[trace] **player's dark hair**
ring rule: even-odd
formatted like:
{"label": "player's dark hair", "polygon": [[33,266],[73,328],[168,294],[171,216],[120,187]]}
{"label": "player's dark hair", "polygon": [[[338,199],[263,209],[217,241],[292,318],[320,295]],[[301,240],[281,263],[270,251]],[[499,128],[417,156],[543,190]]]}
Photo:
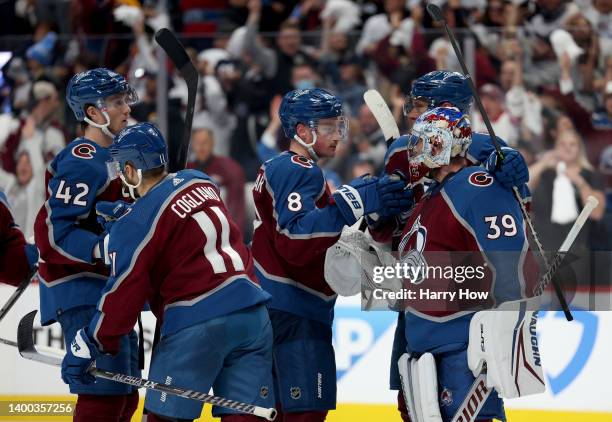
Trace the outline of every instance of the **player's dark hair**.
{"label": "player's dark hair", "polygon": [[143,178],[148,179],[153,178],[157,178],[162,175],[163,175],[166,170],[166,166],[162,166],[151,169],[142,172]]}

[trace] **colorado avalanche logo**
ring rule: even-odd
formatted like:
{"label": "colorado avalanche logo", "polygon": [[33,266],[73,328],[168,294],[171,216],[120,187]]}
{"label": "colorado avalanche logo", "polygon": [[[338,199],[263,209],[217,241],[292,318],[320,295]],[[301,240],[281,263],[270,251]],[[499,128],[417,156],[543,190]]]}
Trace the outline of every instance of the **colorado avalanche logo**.
{"label": "colorado avalanche logo", "polygon": [[306,168],[312,168],[313,166],[313,162],[305,157],[298,155],[294,155],[291,157],[291,161],[296,164]]}
{"label": "colorado avalanche logo", "polygon": [[421,276],[410,281],[414,284],[420,284],[424,279],[424,274],[426,274],[427,263],[423,254],[425,248],[427,236],[427,228],[420,223],[420,214],[415,220],[410,230],[403,237],[398,248],[399,259],[401,263],[407,265],[408,267],[421,268],[423,270],[417,273]]}
{"label": "colorado avalanche logo", "polygon": [[472,173],[469,178],[469,183],[475,186],[479,187],[483,187],[491,185],[493,182],[493,177],[486,172],[482,171]]}
{"label": "colorado avalanche logo", "polygon": [[452,392],[445,387],[441,393],[440,396],[440,402],[442,406],[450,406],[453,402]]}
{"label": "colorado avalanche logo", "polygon": [[96,152],[96,148],[92,145],[84,143],[83,144],[79,144],[72,148],[72,155],[77,156],[75,157],[86,159],[91,159],[93,158],[93,154]]}

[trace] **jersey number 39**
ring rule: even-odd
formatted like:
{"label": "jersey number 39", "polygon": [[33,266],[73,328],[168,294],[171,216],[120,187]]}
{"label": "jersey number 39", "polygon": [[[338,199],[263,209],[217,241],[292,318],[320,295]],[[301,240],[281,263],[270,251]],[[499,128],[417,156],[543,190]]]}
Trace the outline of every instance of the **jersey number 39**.
{"label": "jersey number 39", "polygon": [[487,234],[487,238],[493,240],[497,239],[501,236],[512,237],[517,234],[517,227],[513,215],[506,214],[501,217],[501,224],[503,227],[503,233],[497,222],[498,216],[488,216],[484,217],[485,222],[489,225],[489,230]]}

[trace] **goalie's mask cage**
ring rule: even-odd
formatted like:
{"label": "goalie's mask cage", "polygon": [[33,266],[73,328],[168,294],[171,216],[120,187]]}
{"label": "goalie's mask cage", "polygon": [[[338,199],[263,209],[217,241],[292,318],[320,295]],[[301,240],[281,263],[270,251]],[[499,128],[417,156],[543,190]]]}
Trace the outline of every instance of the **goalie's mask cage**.
{"label": "goalie's mask cage", "polygon": [[412,134],[409,138],[407,148],[408,156],[411,163],[422,164],[431,169],[450,164],[451,158],[458,156],[466,156],[467,150],[471,142],[471,127],[469,119],[461,113],[458,109],[449,107],[438,107],[423,113],[416,121],[412,130]]}
{"label": "goalie's mask cage", "polygon": [[414,105],[415,100],[420,99],[428,103],[429,108],[439,107],[446,102],[448,102],[465,114],[468,114],[472,103],[472,93],[469,86],[468,79],[464,76],[457,72],[443,71],[432,71],[422,76],[414,81],[412,87],[411,92],[406,98],[404,104],[404,114],[407,115]]}
{"label": "goalie's mask cage", "polygon": [[[307,149],[313,160],[319,159],[314,149],[317,138],[317,131],[319,124],[319,119],[336,118],[336,126],[330,130],[337,130],[342,140],[346,139],[348,132],[348,120],[343,116],[342,103],[339,98],[327,91],[319,88],[292,90],[284,96],[279,109],[279,115],[283,129],[287,137],[295,140]],[[307,125],[312,130],[313,138],[311,142],[307,143],[297,135],[296,126],[300,123]]]}
{"label": "goalie's mask cage", "polygon": [[[151,123],[144,122],[129,126],[122,130],[116,137],[109,151],[115,165],[115,170],[122,181],[130,190],[131,197],[134,190],[142,183],[142,172],[165,166],[168,161],[167,147],[164,139],[160,131]],[[134,186],[127,181],[123,173],[127,162],[137,168],[139,181]]]}
{"label": "goalie's mask cage", "polygon": [[[107,104],[106,99],[109,97],[123,94],[122,98],[118,99],[119,105],[127,104],[132,105],[138,102],[138,96],[136,92],[128,83],[124,77],[106,68],[97,68],[76,74],[69,80],[66,92],[66,99],[77,120],[86,122],[91,126],[99,128],[108,136],[112,138],[114,135],[107,129],[110,124],[110,119],[106,110],[114,105],[112,104]],[[107,121],[103,124],[98,124],[87,117],[85,109],[89,105],[93,105],[101,111]]]}

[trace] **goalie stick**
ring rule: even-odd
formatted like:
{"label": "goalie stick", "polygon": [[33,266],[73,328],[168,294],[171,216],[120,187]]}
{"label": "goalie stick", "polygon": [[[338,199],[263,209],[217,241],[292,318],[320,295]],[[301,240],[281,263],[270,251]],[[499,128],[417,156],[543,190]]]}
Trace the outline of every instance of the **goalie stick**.
{"label": "goalie stick", "polygon": [[[535,290],[541,294],[553,277],[586,221],[592,212],[598,206],[598,201],[594,196],[589,196],[584,207],[569,232],[552,261],[546,273],[541,277]],[[479,375],[478,375],[468,391],[464,400],[461,404],[454,416],[451,422],[473,422],[493,389],[486,386],[486,361],[483,368]]]}
{"label": "goalie stick", "polygon": [[[436,5],[429,2],[426,6],[427,11],[434,21],[441,22],[444,26],[446,32],[464,75],[467,80],[475,102],[495,148],[498,156],[497,167],[502,163],[504,156],[489,118],[485,110],[467,67],[456,38],[447,23],[440,8]],[[550,267],[544,252],[542,244],[539,239],[527,210],[519,192],[517,187],[513,187],[513,191],[519,203],[523,216],[540,254],[546,266]],[[554,290],[566,318],[569,321],[574,320],[562,292],[559,282],[553,277],[552,279]]]}
{"label": "goalie stick", "polygon": [[[88,371],[93,376],[142,388],[158,391],[209,404],[264,418],[270,421],[275,419],[277,412],[274,408],[265,408],[191,390],[159,383],[149,380],[96,368],[94,362]],[[19,323],[17,337],[17,345],[21,356],[27,359],[51,365],[61,367],[63,354],[61,351],[48,348],[38,350],[34,343],[33,336],[33,324],[37,311],[34,310],[23,317]]]}
{"label": "goalie stick", "polygon": [[187,54],[183,46],[172,32],[166,28],[162,28],[156,32],[155,39],[166,53],[187,84],[188,98],[182,140],[178,145],[171,143],[171,138],[168,136],[168,168],[171,173],[185,168],[188,154],[195,103],[198,81],[198,71]]}

